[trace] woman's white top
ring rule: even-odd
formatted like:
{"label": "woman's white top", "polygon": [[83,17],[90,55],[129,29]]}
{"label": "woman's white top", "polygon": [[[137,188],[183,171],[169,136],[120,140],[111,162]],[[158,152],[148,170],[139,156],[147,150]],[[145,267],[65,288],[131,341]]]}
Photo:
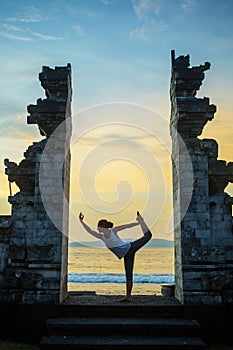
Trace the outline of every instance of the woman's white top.
{"label": "woman's white top", "polygon": [[110,237],[108,238],[106,238],[103,234],[102,238],[107,248],[111,250],[119,259],[123,258],[127,253],[129,250],[131,246],[131,243],[129,242],[124,242],[120,237],[115,234],[114,234],[113,230],[110,230]]}

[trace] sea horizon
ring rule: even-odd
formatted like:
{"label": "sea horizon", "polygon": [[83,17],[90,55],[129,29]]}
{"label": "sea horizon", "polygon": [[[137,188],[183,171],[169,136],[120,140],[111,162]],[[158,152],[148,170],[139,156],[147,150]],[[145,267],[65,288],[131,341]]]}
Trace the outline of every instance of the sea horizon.
{"label": "sea horizon", "polygon": [[[165,248],[169,247],[173,248],[174,246],[174,240],[163,239],[159,238],[152,238],[146,245],[144,248]],[[81,247],[79,248],[86,247],[105,247],[105,246],[102,240],[97,240],[93,241],[70,241],[69,243],[69,247]],[[124,238],[124,241],[132,241],[135,239],[131,238]]]}

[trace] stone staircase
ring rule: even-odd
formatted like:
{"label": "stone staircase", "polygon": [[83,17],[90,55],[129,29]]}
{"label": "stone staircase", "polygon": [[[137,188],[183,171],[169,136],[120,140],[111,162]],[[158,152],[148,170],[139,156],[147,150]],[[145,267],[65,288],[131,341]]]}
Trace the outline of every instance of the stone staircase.
{"label": "stone staircase", "polygon": [[52,318],[47,321],[48,335],[43,338],[39,344],[40,350],[81,349],[104,349],[108,350],[113,349],[178,349],[192,349],[198,350],[205,349],[205,345],[199,336],[200,326],[195,320],[186,320],[177,315],[177,309],[166,307],[159,308],[153,307],[148,308],[127,306],[115,308],[111,306],[103,306],[98,308],[91,307],[84,312],[82,308],[78,312],[66,311],[62,317]]}

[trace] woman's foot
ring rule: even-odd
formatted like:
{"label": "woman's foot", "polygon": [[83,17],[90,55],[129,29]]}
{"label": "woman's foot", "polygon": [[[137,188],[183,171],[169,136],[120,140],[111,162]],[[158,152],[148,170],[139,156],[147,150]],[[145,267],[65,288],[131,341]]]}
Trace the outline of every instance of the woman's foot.
{"label": "woman's foot", "polygon": [[131,302],[131,301],[130,297],[126,296],[118,300],[120,302]]}
{"label": "woman's foot", "polygon": [[140,223],[144,222],[144,220],[140,213],[138,212],[140,211],[137,211],[137,215],[136,220]]}

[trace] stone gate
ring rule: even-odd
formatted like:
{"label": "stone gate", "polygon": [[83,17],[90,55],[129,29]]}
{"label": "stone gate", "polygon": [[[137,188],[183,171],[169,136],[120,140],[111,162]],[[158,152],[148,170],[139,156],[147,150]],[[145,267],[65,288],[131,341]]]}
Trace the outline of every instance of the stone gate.
{"label": "stone gate", "polygon": [[[70,160],[71,114],[71,65],[64,67],[44,67],[39,77],[47,98],[38,100],[36,105],[28,105],[29,114],[27,122],[31,124],[37,124],[44,139],[31,145],[24,154],[24,158],[18,165],[6,159],[5,164],[9,182],[15,182],[19,188],[19,192],[9,198],[12,208],[11,216],[0,216],[0,301],[27,303],[60,303],[67,293],[68,241]],[[172,50],[172,71],[170,92],[171,100],[171,115],[170,128],[173,146],[172,154],[175,240],[175,296],[185,304],[219,304],[233,302],[233,253],[232,210],[233,198],[223,191],[228,183],[233,181],[233,164],[218,159],[218,146],[216,141],[211,139],[199,139],[203,128],[208,121],[213,119],[216,107],[210,104],[208,98],[196,98],[196,92],[201,86],[205,71],[210,68],[210,63],[190,68],[189,56],[181,56],[175,59],[175,54]],[[53,185],[61,183],[59,190]]]}

